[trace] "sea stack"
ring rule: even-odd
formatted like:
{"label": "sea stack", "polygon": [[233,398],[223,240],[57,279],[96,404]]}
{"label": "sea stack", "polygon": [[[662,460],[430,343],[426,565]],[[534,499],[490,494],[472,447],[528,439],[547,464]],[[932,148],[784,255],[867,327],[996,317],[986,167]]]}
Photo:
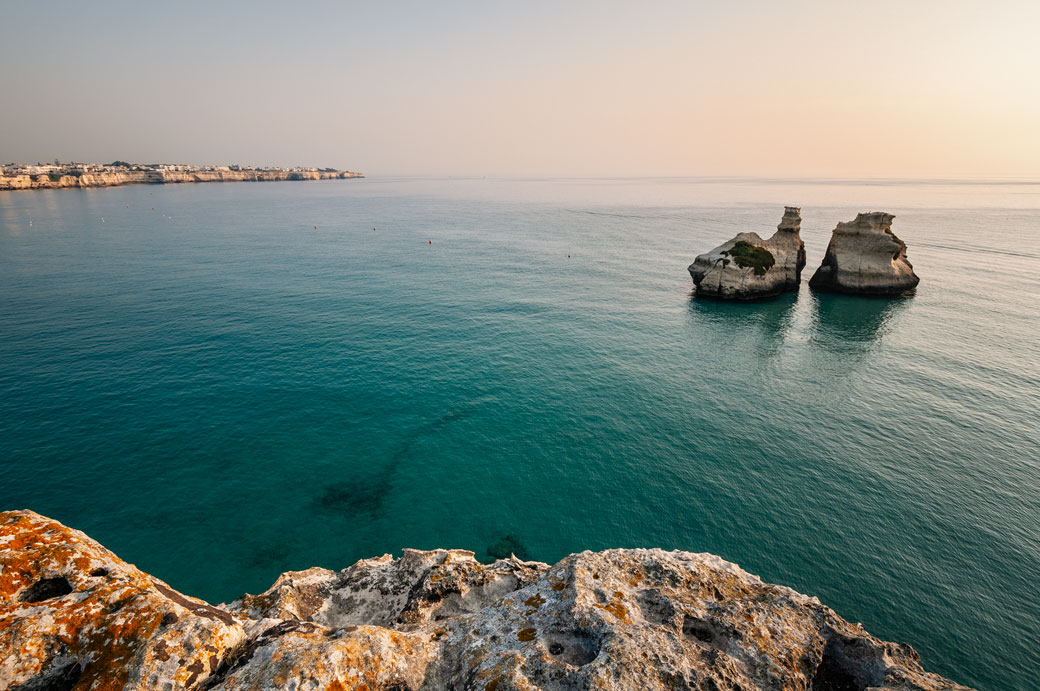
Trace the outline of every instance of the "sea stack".
{"label": "sea stack", "polygon": [[653,549],[620,549],[574,554],[551,566],[510,556],[485,566],[464,550],[405,550],[397,560],[387,554],[337,571],[317,567],[283,574],[268,591],[216,606],[184,594],[123,561],[84,534],[30,511],[0,512],[0,690],[269,691],[280,689],[417,691],[437,689],[525,690],[706,689],[772,690],[887,689],[906,691],[951,691],[965,688],[923,669],[917,652],[908,645],[881,641],[811,597],[768,583],[715,555]]}
{"label": "sea stack", "polygon": [[806,262],[804,243],[800,236],[800,208],[788,206],[775,234],[767,240],[763,240],[756,232],[740,233],[730,240],[707,253],[698,256],[688,268],[696,288],[696,296],[746,300],[775,296],[783,292],[798,289],[802,270]]}
{"label": "sea stack", "polygon": [[858,213],[854,221],[839,223],[833,232],[824,260],[809,282],[810,287],[815,290],[863,295],[892,296],[902,295],[915,288],[920,280],[907,258],[905,243],[892,233],[891,227],[894,215],[883,212]]}

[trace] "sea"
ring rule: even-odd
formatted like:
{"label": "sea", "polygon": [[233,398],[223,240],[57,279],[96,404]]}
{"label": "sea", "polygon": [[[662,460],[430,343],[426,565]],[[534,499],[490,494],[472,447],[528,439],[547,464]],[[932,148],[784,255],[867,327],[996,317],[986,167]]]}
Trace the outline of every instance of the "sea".
{"label": "sea", "polygon": [[[1040,182],[1024,180],[785,180],[720,178],[537,179],[374,177],[352,180],[117,187],[104,189],[0,192],[0,509],[31,509],[77,528],[178,590],[216,602],[265,590],[282,571],[321,566],[335,569],[403,548],[463,548],[486,560],[508,553],[551,563],[575,551],[643,547],[716,553],[765,579],[814,596],[878,637],[913,644],[927,669],[984,690],[1036,689],[1040,661]],[[771,235],[786,205],[801,207],[808,262],[800,291],[762,302],[736,303],[696,299],[687,265],[742,230]],[[807,286],[836,224],[865,211],[889,211],[922,283],[910,298],[884,299],[812,293]]]}

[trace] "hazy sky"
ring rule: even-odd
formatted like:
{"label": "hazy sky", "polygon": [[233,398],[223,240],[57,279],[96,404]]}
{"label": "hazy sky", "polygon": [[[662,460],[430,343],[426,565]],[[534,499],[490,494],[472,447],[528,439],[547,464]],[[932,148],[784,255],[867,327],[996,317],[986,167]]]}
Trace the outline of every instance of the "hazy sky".
{"label": "hazy sky", "polygon": [[10,2],[0,8],[0,161],[76,160],[336,166],[370,174],[541,175],[1040,176],[1040,0],[809,0],[790,2],[735,2],[577,0],[370,2]]}

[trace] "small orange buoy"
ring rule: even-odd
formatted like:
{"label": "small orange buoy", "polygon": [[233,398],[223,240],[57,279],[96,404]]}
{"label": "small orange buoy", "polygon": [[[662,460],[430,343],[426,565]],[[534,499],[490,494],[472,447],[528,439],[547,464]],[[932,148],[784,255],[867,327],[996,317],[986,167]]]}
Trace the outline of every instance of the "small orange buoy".
{"label": "small orange buoy", "polygon": [[373,231],[376,231],[376,227],[373,227]]}

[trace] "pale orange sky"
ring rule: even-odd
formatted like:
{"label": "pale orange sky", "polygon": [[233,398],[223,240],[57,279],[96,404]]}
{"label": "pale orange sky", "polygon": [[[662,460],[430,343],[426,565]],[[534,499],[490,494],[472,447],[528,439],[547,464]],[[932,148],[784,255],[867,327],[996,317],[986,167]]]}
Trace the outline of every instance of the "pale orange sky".
{"label": "pale orange sky", "polygon": [[378,174],[514,175],[679,175],[1040,177],[1040,1],[736,2],[725,5],[674,1],[629,3],[587,0],[567,3],[311,3],[304,9],[273,3],[179,4],[175,7],[140,7],[141,3],[23,4],[5,8],[0,33],[1,76],[0,157],[4,162],[68,159],[328,165]]}

